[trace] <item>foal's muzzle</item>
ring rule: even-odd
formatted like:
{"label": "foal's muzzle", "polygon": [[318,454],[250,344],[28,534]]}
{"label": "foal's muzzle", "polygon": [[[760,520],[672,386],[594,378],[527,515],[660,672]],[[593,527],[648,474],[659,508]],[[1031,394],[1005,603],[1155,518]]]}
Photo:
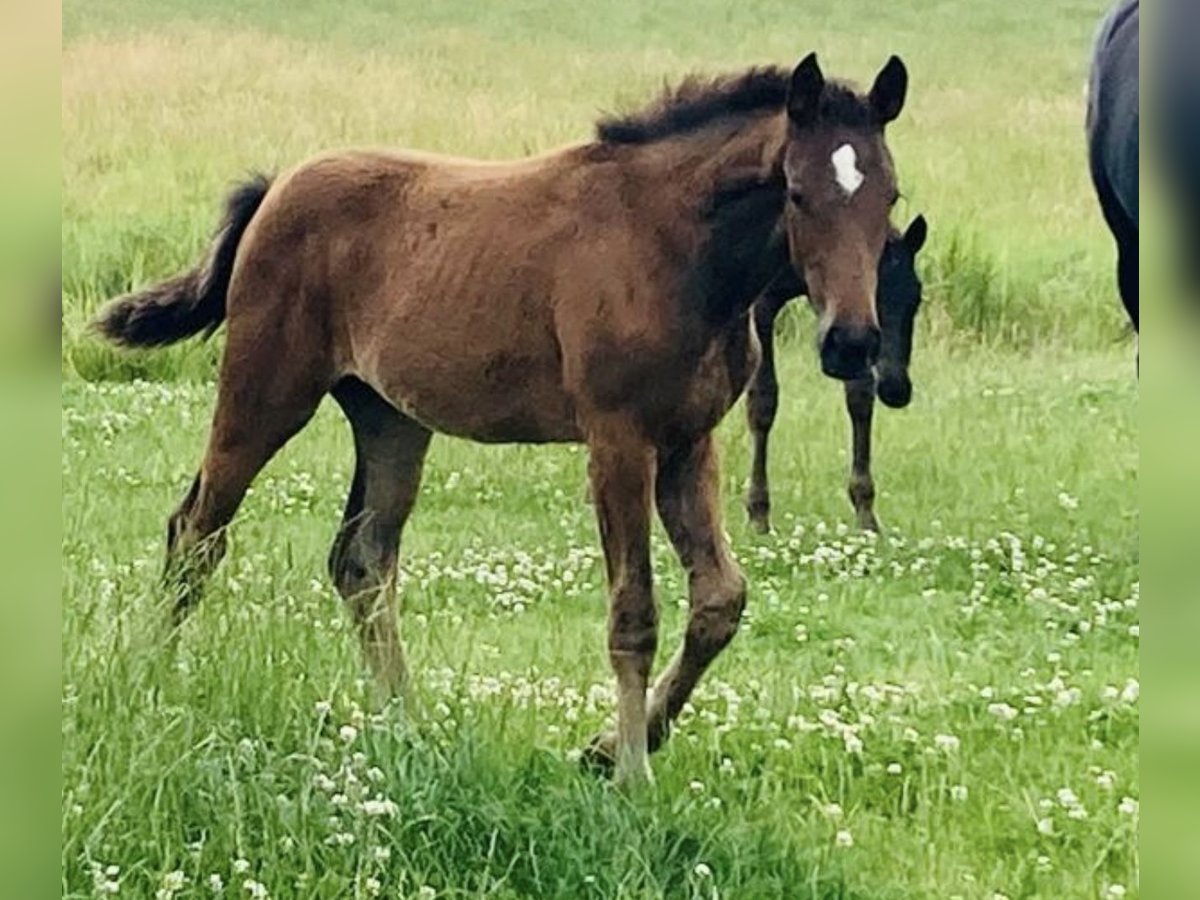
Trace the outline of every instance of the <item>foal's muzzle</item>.
{"label": "foal's muzzle", "polygon": [[873,326],[853,326],[834,324],[826,332],[821,340],[819,350],[822,370],[825,375],[841,380],[854,380],[866,376],[878,358],[881,344],[880,328]]}
{"label": "foal's muzzle", "polygon": [[878,371],[876,386],[876,393],[881,402],[891,408],[897,409],[906,407],[912,399],[912,383],[905,372]]}

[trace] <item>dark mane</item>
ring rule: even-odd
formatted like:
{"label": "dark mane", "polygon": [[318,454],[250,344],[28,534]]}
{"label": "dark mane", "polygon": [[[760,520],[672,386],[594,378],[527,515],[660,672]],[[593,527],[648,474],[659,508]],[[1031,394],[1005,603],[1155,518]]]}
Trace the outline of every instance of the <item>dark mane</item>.
{"label": "dark mane", "polygon": [[[691,131],[722,119],[780,110],[786,104],[790,72],[777,66],[751,68],[744,72],[713,77],[696,75],[687,76],[675,87],[667,86],[657,100],[639,111],[622,115],[605,116],[596,123],[597,138],[603,142],[621,144],[644,144]],[[830,80],[825,87],[821,104],[821,119],[849,126],[861,126],[869,123],[872,114],[866,101],[851,85]]]}

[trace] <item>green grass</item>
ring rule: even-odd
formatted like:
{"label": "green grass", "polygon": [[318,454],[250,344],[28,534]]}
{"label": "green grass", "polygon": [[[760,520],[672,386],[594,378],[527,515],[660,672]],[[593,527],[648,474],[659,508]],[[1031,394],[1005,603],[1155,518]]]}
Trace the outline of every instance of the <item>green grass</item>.
{"label": "green grass", "polygon": [[[879,417],[879,511],[890,531],[877,543],[847,532],[839,391],[815,374],[808,352],[794,352],[784,366],[785,409],[775,442],[778,534],[759,539],[747,529],[738,503],[747,466],[744,426],[735,414],[723,429],[727,522],[753,588],[747,626],[705,682],[689,718],[656,761],[657,787],[627,798],[579,773],[570,756],[610,715],[602,577],[590,508],[583,503],[583,454],[569,448],[486,448],[439,438],[403,548],[405,630],[423,709],[416,722],[372,699],[353,636],[323,573],[324,558],[346,491],[351,450],[347,430],[331,406],[262,475],[238,520],[229,557],[174,654],[160,647],[151,630],[164,516],[185,489],[204,437],[213,392],[205,385],[67,383],[64,387],[64,892],[83,897],[92,889],[91,865],[118,865],[128,893],[147,896],[167,871],[182,870],[194,886],[216,873],[229,885],[253,876],[278,896],[349,896],[374,878],[407,897],[426,884],[445,896],[706,896],[862,896],[1096,896],[1106,884],[1136,884],[1136,818],[1118,811],[1123,797],[1137,797],[1137,702],[1105,695],[1138,677],[1134,390],[1125,354],[1071,358],[926,352],[917,371],[921,394],[910,412]],[[655,548],[666,648],[679,639],[681,576],[661,538]],[[375,819],[356,811],[344,770],[399,806],[395,818]],[[1062,787],[1075,791],[1088,816],[1074,821],[1056,797]],[[336,732],[353,721],[362,733],[347,747]],[[997,702],[1017,711],[1013,722],[988,711]],[[835,846],[837,829],[849,829],[854,847]],[[247,859],[252,871],[235,879],[235,859]],[[337,783],[330,791],[313,785],[318,773]]]}
{"label": "green grass", "polygon": [[[118,881],[121,896],[149,897],[184,878],[177,896],[209,896],[211,875],[240,898],[258,881],[275,897],[658,897],[1103,897],[1116,884],[1137,895],[1138,597],[1136,390],[1111,276],[1111,251],[1085,176],[1080,123],[1083,70],[1098,3],[1009,4],[717,3],[304,3],[77,0],[64,5],[63,98],[63,896],[87,897]],[[753,535],[739,506],[750,461],[740,408],[721,428],[727,526],[752,588],[746,626],[706,679],[671,743],[654,759],[657,786],[628,797],[579,772],[572,755],[613,713],[604,639],[603,571],[578,448],[485,447],[438,438],[402,552],[404,627],[420,707],[406,712],[375,697],[323,566],[349,482],[350,435],[330,404],[260,477],[233,527],[230,552],[197,614],[171,649],[153,629],[165,518],[185,491],[205,441],[219,340],[141,356],[116,354],[81,333],[86,318],[107,296],[189,265],[203,249],[225,187],[250,168],[280,169],[330,145],[389,144],[507,157],[586,137],[596,110],[640,101],[666,76],[797,57],[815,46],[829,71],[868,78],[890,51],[903,53],[913,74],[911,104],[892,134],[910,214],[924,210],[934,227],[921,263],[928,290],[913,371],[918,396],[909,411],[876,416],[876,476],[886,537],[872,541],[848,529],[846,429],[839,389],[816,373],[807,314],[793,313],[794,340],[781,348],[782,410],[772,446],[777,533]],[[655,547],[665,657],[682,632],[683,578],[660,534]]]}

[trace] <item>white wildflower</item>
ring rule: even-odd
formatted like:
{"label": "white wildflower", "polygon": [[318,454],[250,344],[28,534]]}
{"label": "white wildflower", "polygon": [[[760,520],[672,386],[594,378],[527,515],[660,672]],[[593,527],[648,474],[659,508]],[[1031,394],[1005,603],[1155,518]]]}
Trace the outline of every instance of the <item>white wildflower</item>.
{"label": "white wildflower", "polygon": [[990,714],[1004,721],[1010,721],[1014,719],[1019,715],[1018,710],[1007,703],[1000,702],[994,703],[988,705],[987,710]]}
{"label": "white wildflower", "polygon": [[934,736],[934,745],[939,749],[945,752],[950,753],[957,751],[960,746],[960,741],[957,736],[946,734],[939,734]]}
{"label": "white wildflower", "polygon": [[844,848],[848,848],[853,846],[854,842],[852,834],[848,829],[841,829],[836,832],[835,841],[836,846]]}
{"label": "white wildflower", "polygon": [[398,811],[398,805],[393,801],[386,798],[377,798],[362,801],[359,805],[359,809],[368,816],[373,817],[394,817]]}

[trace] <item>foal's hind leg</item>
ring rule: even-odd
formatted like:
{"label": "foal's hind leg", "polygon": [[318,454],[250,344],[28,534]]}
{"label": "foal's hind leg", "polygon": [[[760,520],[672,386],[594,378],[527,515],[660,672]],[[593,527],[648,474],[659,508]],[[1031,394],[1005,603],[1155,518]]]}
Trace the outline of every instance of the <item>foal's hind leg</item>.
{"label": "foal's hind leg", "polygon": [[432,432],[397,411],[364,382],[347,377],[331,391],[352,425],[356,452],[355,472],[343,519],[329,557],[329,570],[339,593],[348,604],[357,625],[366,659],[383,686],[393,694],[400,692],[407,677],[403,652],[397,629],[393,595],[400,533],[414,505]]}
{"label": "foal's hind leg", "polygon": [[233,517],[253,479],[279,449],[309,421],[325,391],[325,385],[314,378],[318,363],[289,365],[242,343],[236,334],[230,334],[223,362],[216,408],[204,461],[184,500],[168,521],[167,555],[163,578],[172,599],[171,622],[176,626],[182,622],[200,597],[205,581],[225,553],[225,528]]}
{"label": "foal's hind leg", "polygon": [[849,497],[855,509],[859,527],[865,531],[879,532],[880,526],[874,512],[875,488],[870,468],[871,460],[872,425],[875,396],[875,382],[872,376],[845,383],[845,401],[852,428],[852,462],[848,490]]}

